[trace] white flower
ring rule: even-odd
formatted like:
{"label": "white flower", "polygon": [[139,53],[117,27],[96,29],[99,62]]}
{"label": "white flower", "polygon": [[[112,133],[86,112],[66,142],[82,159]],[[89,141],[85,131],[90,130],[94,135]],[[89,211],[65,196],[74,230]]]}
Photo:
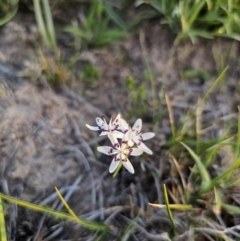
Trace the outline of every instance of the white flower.
{"label": "white flower", "polygon": [[107,155],[111,156],[116,155],[113,159],[109,168],[109,172],[112,173],[114,172],[120,163],[121,162],[124,166],[130,173],[134,173],[134,169],[132,165],[128,159],[128,156],[140,156],[143,152],[141,149],[137,148],[130,148],[128,144],[129,139],[131,134],[131,129],[124,134],[120,145],[119,143],[116,137],[116,136],[111,133],[108,134],[108,136],[113,146],[114,147],[105,146],[101,146],[97,148],[98,151]]}
{"label": "white flower", "polygon": [[112,133],[116,138],[123,138],[124,133],[127,129],[127,128],[129,129],[128,125],[124,119],[122,118],[120,114],[119,113],[113,122],[111,117],[110,121],[108,125],[104,116],[100,117],[97,117],[96,120],[97,126],[91,126],[87,124],[86,125],[88,128],[94,131],[102,131],[100,135],[100,136],[110,134],[108,133]]}
{"label": "white flower", "polygon": [[151,132],[145,133],[141,133],[142,125],[142,121],[141,119],[137,119],[130,132],[131,132],[129,144],[131,146],[133,146],[135,142],[136,146],[145,152],[149,154],[153,154],[153,152],[142,142],[145,140],[147,140],[154,137],[155,135],[155,134]]}

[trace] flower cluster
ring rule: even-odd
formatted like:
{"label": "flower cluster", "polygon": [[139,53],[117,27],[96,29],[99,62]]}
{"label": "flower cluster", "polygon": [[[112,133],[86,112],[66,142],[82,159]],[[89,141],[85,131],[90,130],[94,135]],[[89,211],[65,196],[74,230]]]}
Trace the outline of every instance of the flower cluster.
{"label": "flower cluster", "polygon": [[[131,163],[128,158],[128,156],[140,156],[144,152],[149,153],[147,154],[152,154],[152,151],[142,142],[155,136],[155,134],[151,132],[145,133],[141,133],[142,125],[142,120],[138,118],[132,128],[129,125],[121,116],[122,115],[118,114],[114,121],[111,117],[109,124],[108,125],[104,116],[96,118],[96,122],[97,126],[91,126],[87,124],[86,125],[88,128],[94,131],[101,131],[100,136],[107,135],[110,140],[112,144],[112,147],[106,146],[100,146],[96,149],[100,152],[110,156],[114,156],[114,157],[109,168],[109,172],[113,173],[121,162],[130,173],[134,173],[134,169]],[[122,139],[119,143],[118,139]]]}

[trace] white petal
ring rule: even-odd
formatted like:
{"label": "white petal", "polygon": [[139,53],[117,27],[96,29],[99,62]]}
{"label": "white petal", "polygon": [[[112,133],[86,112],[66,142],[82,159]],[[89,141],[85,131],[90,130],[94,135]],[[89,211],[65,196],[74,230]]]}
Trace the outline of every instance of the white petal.
{"label": "white petal", "polygon": [[123,138],[124,133],[123,135],[123,133],[116,130],[111,132],[107,131],[105,131],[105,130],[101,132],[100,136],[108,135],[110,133],[116,137],[117,138]]}
{"label": "white petal", "polygon": [[103,136],[108,134],[108,131],[102,131],[100,135],[98,136]]}
{"label": "white petal", "polygon": [[122,151],[124,149],[126,149],[124,148],[128,145],[128,141],[131,141],[132,131],[130,128],[124,135],[122,139],[121,146]]}
{"label": "white petal", "polygon": [[91,126],[87,124],[85,125],[91,130],[95,131],[99,131],[101,129],[97,126]]}
{"label": "white petal", "polygon": [[131,148],[134,144],[135,143],[131,140],[130,141],[129,139],[128,144]]}
{"label": "white petal", "polygon": [[113,125],[112,124],[112,117],[111,117],[109,122],[109,126]]}
{"label": "white petal", "polygon": [[131,173],[134,174],[134,169],[131,163],[128,159],[129,158],[124,158],[126,159],[122,160],[122,163],[127,170]]}
{"label": "white petal", "polygon": [[96,148],[98,149],[97,150],[100,152],[110,156],[113,155],[117,154],[118,152],[118,151],[111,147],[107,146],[100,146]]}
{"label": "white petal", "polygon": [[143,152],[143,150],[138,148],[128,148],[130,149],[126,149],[122,152],[124,152],[124,154],[132,156],[140,156]]}
{"label": "white petal", "polygon": [[147,132],[149,133],[145,133],[141,134],[143,140],[147,140],[153,138],[155,135],[155,133],[151,132]]}
{"label": "white petal", "polygon": [[[115,119],[111,124],[113,126],[119,126],[120,124],[120,118],[121,118],[120,114],[118,114]],[[111,119],[112,121],[112,118]]]}
{"label": "white petal", "polygon": [[111,133],[108,133],[108,136],[111,142],[114,147],[114,148],[119,149],[120,147],[120,145],[116,137],[113,133],[109,132]]}
{"label": "white petal", "polygon": [[137,119],[132,128],[133,132],[135,132],[137,134],[141,132],[142,126],[142,120],[141,119]]}
{"label": "white petal", "polygon": [[130,127],[128,123],[121,117],[120,120],[120,131],[121,129],[124,133],[125,132],[130,129]]}
{"label": "white petal", "polygon": [[97,117],[96,120],[97,125],[99,126],[101,130],[108,130],[108,125],[104,117],[100,118],[101,117]]}
{"label": "white petal", "polygon": [[142,149],[143,151],[151,155],[154,153],[142,142],[141,141],[139,145],[138,143],[138,148]]}
{"label": "white petal", "polygon": [[124,135],[122,132],[115,130],[116,131],[112,131],[112,134],[117,138],[121,138],[122,139]]}
{"label": "white petal", "polygon": [[115,171],[118,166],[120,162],[120,159],[118,154],[116,157],[114,157],[111,163],[109,168],[109,172],[112,173]]}

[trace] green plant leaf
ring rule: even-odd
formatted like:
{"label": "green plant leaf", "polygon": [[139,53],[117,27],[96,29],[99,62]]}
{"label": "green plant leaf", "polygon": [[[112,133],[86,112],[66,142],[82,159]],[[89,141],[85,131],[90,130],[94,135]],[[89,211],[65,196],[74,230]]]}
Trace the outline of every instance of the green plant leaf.
{"label": "green plant leaf", "polygon": [[74,217],[71,215],[64,213],[65,212],[56,211],[48,207],[31,203],[20,199],[14,198],[10,196],[0,193],[0,198],[16,204],[23,207],[31,209],[35,211],[42,212],[53,216],[57,218],[65,219],[70,220],[77,222],[81,225],[87,228],[94,230],[98,230],[105,231],[109,229],[108,226],[103,224],[92,221],[90,221],[83,219]]}
{"label": "green plant leaf", "polygon": [[108,228],[108,226],[101,224],[96,222],[90,221],[85,220],[78,217],[69,206],[62,196],[56,186],[55,189],[60,199],[69,213],[73,218],[75,221],[79,223],[85,227],[90,228],[88,229],[99,230],[105,230],[105,232]]}
{"label": "green plant leaf", "polygon": [[3,209],[3,205],[1,197],[0,198],[0,235],[1,241],[7,241],[7,236],[5,222],[4,214]]}
{"label": "green plant leaf", "polygon": [[217,177],[212,180],[211,181],[200,193],[201,194],[206,193],[212,190],[213,190],[214,186],[217,186],[223,183],[224,179],[227,178],[232,175],[233,171],[234,171],[238,168],[240,167],[240,159],[237,160],[237,161],[232,164],[233,165],[229,167],[226,171],[219,175]]}
{"label": "green plant leaf", "polygon": [[199,158],[194,152],[192,149],[182,142],[180,142],[188,151],[189,153],[192,157],[195,162],[201,176],[202,182],[202,189],[203,189],[211,183],[211,180],[208,172],[203,164]]}
{"label": "green plant leaf", "polygon": [[123,29],[127,30],[129,27],[128,25],[117,12],[113,10],[113,8],[105,4],[104,3],[103,7],[106,12],[108,15],[117,25]]}
{"label": "green plant leaf", "polygon": [[240,207],[239,207],[232,205],[226,204],[222,204],[222,207],[226,210],[234,214],[235,215],[239,215],[240,213]]}
{"label": "green plant leaf", "polygon": [[175,232],[175,226],[171,210],[169,206],[169,202],[168,197],[166,186],[167,185],[163,184],[164,197],[165,199],[166,207],[169,219],[170,219],[170,221],[172,228],[172,233],[174,236]]}
{"label": "green plant leaf", "polygon": [[0,26],[4,25],[6,23],[12,19],[14,17],[18,10],[18,1],[14,1],[13,4],[13,9],[6,14],[5,16],[0,19]]}

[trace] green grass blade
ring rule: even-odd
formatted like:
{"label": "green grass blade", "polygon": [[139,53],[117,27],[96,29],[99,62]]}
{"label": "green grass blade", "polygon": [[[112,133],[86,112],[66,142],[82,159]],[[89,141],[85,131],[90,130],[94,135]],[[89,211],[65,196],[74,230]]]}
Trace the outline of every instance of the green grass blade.
{"label": "green grass blade", "polygon": [[48,0],[42,0],[44,10],[46,19],[46,23],[47,31],[49,38],[50,43],[51,41],[51,46],[54,47],[56,47],[56,39],[54,26],[52,16],[50,7],[49,2]]}
{"label": "green grass blade", "polygon": [[119,14],[110,7],[104,4],[103,7],[104,10],[108,15],[117,25],[123,29],[127,30],[128,28],[128,27],[127,23],[123,20]]}
{"label": "green grass blade", "polygon": [[137,215],[131,222],[126,229],[123,234],[121,238],[121,241],[125,241],[129,240],[129,237],[134,227],[134,225],[137,221],[139,217],[139,215]]}
{"label": "green grass blade", "polygon": [[172,233],[174,236],[175,232],[175,226],[171,210],[169,206],[168,194],[167,193],[166,186],[167,185],[163,184],[164,197],[165,199],[166,207],[169,219],[170,219],[170,221],[172,228]]}
{"label": "green grass blade", "polygon": [[2,17],[0,20],[0,26],[4,25],[6,23],[12,19],[14,17],[18,10],[18,3],[17,3],[15,4],[14,5],[14,6],[12,10],[8,12],[6,16]]}
{"label": "green grass blade", "polygon": [[4,214],[3,209],[2,200],[0,196],[0,235],[1,241],[7,241],[7,236],[5,222]]}
{"label": "green grass blade", "polygon": [[56,193],[57,191],[58,196],[62,202],[69,213],[74,219],[78,220],[78,217],[72,210],[64,199],[61,194],[57,188],[58,187],[55,187]]}
{"label": "green grass blade", "polygon": [[195,4],[193,8],[191,9],[191,13],[189,10],[190,16],[190,18],[186,21],[188,21],[188,25],[189,29],[191,28],[194,22],[197,18],[201,10],[205,4],[205,1],[200,1],[199,3]]}
{"label": "green grass blade", "polygon": [[204,188],[209,185],[211,180],[209,175],[208,172],[203,164],[199,158],[194,152],[194,151],[185,144],[183,142],[179,142],[188,150],[189,153],[192,157],[195,162],[201,176],[202,182],[202,188]]}
{"label": "green grass blade", "polygon": [[211,86],[208,90],[207,92],[202,99],[199,104],[200,105],[202,105],[206,99],[207,99],[209,95],[220,81],[221,79],[222,81],[222,79],[226,73],[228,69],[228,67],[226,67],[221,73]]}
{"label": "green grass blade", "polygon": [[49,41],[45,26],[44,22],[41,8],[40,4],[40,0],[33,0],[34,8],[35,15],[37,24],[39,29],[39,31],[44,43],[49,46],[52,44]]}
{"label": "green grass blade", "polygon": [[200,194],[206,193],[207,192],[211,190],[216,186],[222,183],[224,179],[231,175],[233,171],[234,171],[238,168],[240,167],[240,159],[238,159],[235,163],[224,172],[212,180],[210,184],[202,190]]}
{"label": "green grass blade", "polygon": [[240,207],[239,207],[232,205],[226,204],[222,204],[222,207],[226,210],[234,214],[235,215],[240,214]]}
{"label": "green grass blade", "polygon": [[106,231],[109,229],[107,225],[79,218],[77,219],[74,217],[70,215],[63,212],[57,211],[54,210],[48,207],[31,203],[26,201],[8,196],[4,194],[0,193],[0,198],[16,204],[23,207],[31,209],[35,211],[42,212],[53,216],[56,218],[71,220],[77,222],[81,225],[92,230],[99,230]]}
{"label": "green grass blade", "polygon": [[108,226],[101,224],[96,222],[90,221],[85,220],[78,217],[69,206],[62,196],[58,189],[55,186],[55,189],[60,199],[64,205],[67,210],[74,220],[83,226],[89,228],[89,229],[98,230],[102,230],[106,231],[108,228]]}
{"label": "green grass blade", "polygon": [[74,220],[72,219],[74,218],[67,214],[62,212],[56,211],[48,207],[35,204],[19,199],[8,196],[4,194],[0,193],[0,198],[1,198],[5,200],[16,204],[23,207],[31,209],[35,211],[41,212],[52,215],[53,216],[59,218],[65,219],[69,219]]}

